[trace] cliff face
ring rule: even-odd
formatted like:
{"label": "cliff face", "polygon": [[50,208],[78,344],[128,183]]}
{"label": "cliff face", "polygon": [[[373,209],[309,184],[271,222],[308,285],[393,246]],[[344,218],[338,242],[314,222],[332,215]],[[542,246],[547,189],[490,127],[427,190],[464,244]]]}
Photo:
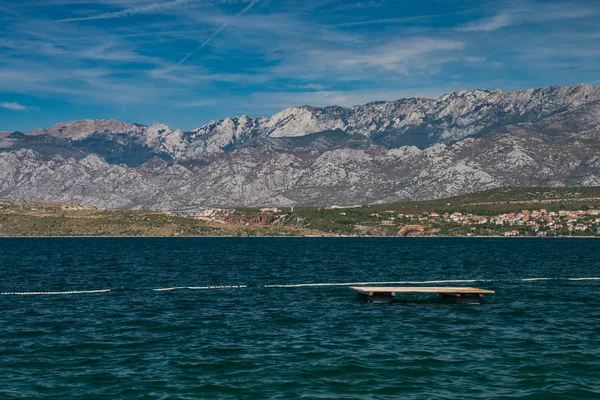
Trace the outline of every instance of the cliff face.
{"label": "cliff face", "polygon": [[600,186],[600,86],[581,85],[573,87],[555,87],[514,91],[461,91],[434,99],[411,99],[373,103],[349,108],[304,106],[287,109],[268,118],[235,117],[212,122],[188,132],[173,130],[165,125],[144,126],[112,120],[69,122],[23,134],[0,135],[0,198],[64,201],[120,208],[193,209],[221,205],[357,204],[433,198],[504,186]]}

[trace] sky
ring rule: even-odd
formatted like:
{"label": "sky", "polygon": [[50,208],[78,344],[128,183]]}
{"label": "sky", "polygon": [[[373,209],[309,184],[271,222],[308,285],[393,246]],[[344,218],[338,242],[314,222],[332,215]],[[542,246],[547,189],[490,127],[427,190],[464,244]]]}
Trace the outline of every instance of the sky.
{"label": "sky", "polygon": [[76,119],[114,119],[144,124],[164,123],[173,128],[189,130],[214,120],[237,115],[266,116],[297,104],[350,106],[375,101],[415,97],[434,98],[448,92],[476,88],[509,90],[555,85],[600,84],[600,0],[563,1],[514,1],[432,0],[412,1],[366,0],[0,0],[0,131],[26,131]]}

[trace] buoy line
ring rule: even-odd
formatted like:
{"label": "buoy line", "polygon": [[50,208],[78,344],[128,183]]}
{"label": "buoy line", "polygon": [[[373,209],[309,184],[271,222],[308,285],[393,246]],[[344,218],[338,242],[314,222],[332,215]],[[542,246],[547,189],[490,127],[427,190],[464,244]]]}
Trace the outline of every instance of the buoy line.
{"label": "buoy line", "polygon": [[522,279],[519,280],[525,282],[534,281],[542,281],[553,280],[553,278],[524,278]]}
{"label": "buoy line", "polygon": [[66,291],[41,291],[33,292],[35,291],[27,292],[4,292],[0,293],[0,295],[50,295],[73,294],[81,294],[100,293],[104,293],[111,292],[111,289],[102,289],[100,290],[88,290]]}
{"label": "buoy line", "polygon": [[578,281],[595,280],[600,280],[600,277],[586,277],[582,278],[568,278],[568,280],[573,281]]}
{"label": "buoy line", "polygon": [[183,290],[206,290],[229,289],[233,289],[246,288],[248,285],[219,285],[217,286],[188,286],[176,287],[156,288],[151,290],[156,291],[162,291]]}

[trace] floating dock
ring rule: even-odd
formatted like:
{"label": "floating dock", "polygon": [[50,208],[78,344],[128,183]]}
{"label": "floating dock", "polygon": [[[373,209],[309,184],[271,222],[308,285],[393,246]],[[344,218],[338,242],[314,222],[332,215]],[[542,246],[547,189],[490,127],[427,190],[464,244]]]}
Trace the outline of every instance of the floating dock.
{"label": "floating dock", "polygon": [[483,294],[492,294],[496,292],[490,290],[468,287],[387,287],[353,286],[349,288],[356,291],[359,298],[369,302],[389,302],[393,301],[397,293],[437,293],[441,299],[453,300],[457,303],[482,303]]}

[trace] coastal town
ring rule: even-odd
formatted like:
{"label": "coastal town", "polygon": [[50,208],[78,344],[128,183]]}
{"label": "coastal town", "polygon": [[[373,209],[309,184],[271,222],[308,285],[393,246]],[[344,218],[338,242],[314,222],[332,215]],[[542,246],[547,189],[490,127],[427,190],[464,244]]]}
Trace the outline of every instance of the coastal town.
{"label": "coastal town", "polygon": [[[469,236],[473,235],[490,236],[593,236],[598,234],[598,227],[600,223],[600,210],[595,209],[581,210],[571,210],[547,211],[546,209],[532,210],[525,209],[520,212],[506,213],[495,215],[477,215],[469,213],[465,214],[458,212],[440,214],[433,212],[418,214],[398,214],[397,217],[404,226],[404,234],[412,230],[424,233],[438,233],[442,235],[461,235]],[[392,224],[396,221],[388,219]],[[390,224],[384,220],[382,223]]]}

